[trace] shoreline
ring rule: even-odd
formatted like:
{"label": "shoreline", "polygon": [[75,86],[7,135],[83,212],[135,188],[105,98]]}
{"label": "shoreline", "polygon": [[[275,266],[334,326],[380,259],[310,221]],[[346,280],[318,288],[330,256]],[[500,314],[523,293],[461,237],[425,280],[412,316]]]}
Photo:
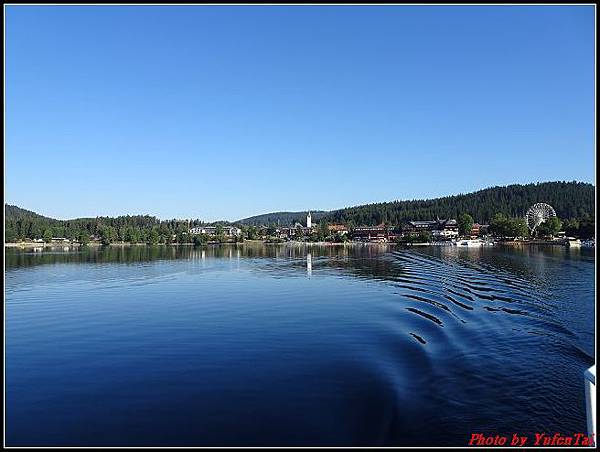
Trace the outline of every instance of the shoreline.
{"label": "shoreline", "polygon": [[256,240],[247,240],[243,242],[209,242],[199,245],[195,245],[192,243],[168,243],[170,244],[161,243],[155,244],[122,242],[112,243],[107,245],[97,242],[93,242],[83,245],[79,243],[51,243],[19,242],[20,243],[9,242],[4,244],[5,248],[55,248],[68,247],[79,248],[84,246],[91,247],[104,247],[102,246],[115,247],[154,246],[200,246],[233,246],[242,245],[281,246],[291,245],[296,246],[300,245],[305,246],[356,246],[373,245],[398,246],[393,242],[386,243],[378,242],[345,242],[341,243],[335,242],[303,242],[297,241],[275,242],[271,242]]}
{"label": "shoreline", "polygon": [[[246,240],[242,242],[209,242],[199,245],[195,245],[192,243],[171,243],[167,244],[163,243],[156,244],[121,242],[117,242],[106,245],[99,242],[90,242],[84,245],[76,242],[60,243],[16,242],[4,242],[4,248],[19,248],[23,249],[38,248],[79,248],[84,246],[97,248],[105,246],[112,247],[158,246],[224,246],[254,245],[269,246],[319,246],[342,247],[371,246],[389,246],[409,248],[415,247],[438,246],[455,246],[450,242],[415,243],[377,242],[350,241],[346,242],[313,242],[295,241],[273,242],[258,240]],[[508,246],[512,247],[519,246],[568,246],[565,241],[535,240],[530,241],[495,241],[492,246]]]}

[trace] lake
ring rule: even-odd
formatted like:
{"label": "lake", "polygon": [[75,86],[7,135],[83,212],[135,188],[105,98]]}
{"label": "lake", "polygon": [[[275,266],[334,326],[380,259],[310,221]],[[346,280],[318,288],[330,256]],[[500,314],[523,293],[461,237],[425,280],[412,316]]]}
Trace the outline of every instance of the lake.
{"label": "lake", "polygon": [[380,245],[326,247],[246,245],[197,248],[168,246],[103,247],[69,251],[46,249],[40,252],[5,248],[6,444],[10,446],[111,446],[438,445],[466,446],[472,432],[532,435],[536,432],[572,434],[586,431],[583,371],[594,363],[594,250],[557,247],[483,248],[430,247],[403,249]]}

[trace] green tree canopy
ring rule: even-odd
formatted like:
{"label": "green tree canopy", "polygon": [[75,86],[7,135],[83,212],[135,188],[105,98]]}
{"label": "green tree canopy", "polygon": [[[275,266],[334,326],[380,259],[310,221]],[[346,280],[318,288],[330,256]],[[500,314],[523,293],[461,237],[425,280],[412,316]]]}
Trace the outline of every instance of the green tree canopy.
{"label": "green tree canopy", "polygon": [[152,245],[154,245],[158,244],[159,240],[159,233],[157,228],[152,228],[148,236],[148,243]]}
{"label": "green tree canopy", "polygon": [[80,244],[85,245],[89,243],[90,238],[88,233],[86,232],[88,231],[81,231],[78,236],[78,240]]}
{"label": "green tree canopy", "polygon": [[497,213],[489,224],[489,232],[493,235],[499,238],[509,238],[513,239],[519,237],[526,237],[528,234],[528,229],[524,219],[520,218],[510,218],[501,213]]}
{"label": "green tree canopy", "polygon": [[560,230],[562,225],[560,220],[556,217],[550,217],[544,222],[539,225],[536,229],[536,236],[547,237],[555,236]]}
{"label": "green tree canopy", "polygon": [[472,216],[467,213],[462,213],[464,214],[459,215],[457,221],[460,235],[465,236],[470,235],[474,222]]}

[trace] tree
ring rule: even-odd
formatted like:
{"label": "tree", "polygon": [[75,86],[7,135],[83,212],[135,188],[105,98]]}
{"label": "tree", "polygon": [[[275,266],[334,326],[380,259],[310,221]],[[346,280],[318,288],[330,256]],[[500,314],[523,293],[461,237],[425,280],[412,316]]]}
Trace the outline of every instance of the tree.
{"label": "tree", "polygon": [[110,226],[103,226],[100,230],[100,239],[101,237],[102,244],[107,245],[111,243],[115,240],[116,236],[116,231],[114,227]]}
{"label": "tree", "polygon": [[528,227],[526,221],[521,218],[515,218],[509,220],[510,229],[510,236],[516,238],[521,237],[526,238],[529,234]]}
{"label": "tree", "polygon": [[156,245],[159,241],[159,233],[157,229],[158,228],[153,228],[150,232],[148,236],[148,244],[152,245]]}
{"label": "tree", "polygon": [[124,240],[127,242],[133,243],[137,243],[139,240],[139,234],[137,230],[133,227],[130,226],[126,228],[124,235]]}
{"label": "tree", "polygon": [[193,236],[193,244],[196,246],[202,245],[207,243],[208,242],[208,238],[206,234],[197,234]]}
{"label": "tree", "polygon": [[52,233],[50,229],[46,229],[44,232],[43,236],[43,240],[47,243],[50,243],[52,240]]}
{"label": "tree", "polygon": [[503,214],[499,213],[494,216],[494,217],[490,223],[489,232],[495,236],[501,238],[509,238],[526,237],[528,234],[528,229],[525,220],[521,218],[509,218]]}
{"label": "tree", "polygon": [[[26,235],[30,238],[40,238],[42,237],[42,233],[40,228],[37,224],[32,222],[29,229],[29,233]],[[8,233],[8,229],[7,227],[7,231]]]}
{"label": "tree", "polygon": [[489,228],[489,232],[493,235],[497,237],[506,237],[508,219],[505,215],[501,213],[497,213],[490,222]]}
{"label": "tree", "polygon": [[318,237],[319,241],[322,241],[326,239],[329,235],[329,231],[328,224],[324,221],[320,221],[320,222],[318,226]]}
{"label": "tree", "polygon": [[563,221],[563,226],[566,236],[579,237],[580,222],[576,219],[570,219],[572,220],[567,220]]}
{"label": "tree", "polygon": [[216,238],[219,242],[223,242],[225,241],[224,230],[223,226],[224,225],[218,224],[215,229],[215,234]]}
{"label": "tree", "polygon": [[473,218],[468,213],[464,213],[459,215],[457,221],[460,235],[465,236],[470,235],[474,222]]}
{"label": "tree", "polygon": [[579,233],[579,237],[584,239],[595,238],[595,221],[594,217],[584,219],[580,222]]}
{"label": "tree", "polygon": [[5,238],[6,242],[15,242],[17,239],[17,235],[16,231],[12,228],[6,228],[5,231]]}
{"label": "tree", "polygon": [[536,229],[536,234],[543,237],[552,236],[556,235],[560,230],[561,226],[562,226],[560,220],[556,217],[550,217],[544,222],[539,225]]}
{"label": "tree", "polygon": [[87,245],[89,242],[89,234],[86,230],[80,232],[78,236],[78,240],[81,245]]}
{"label": "tree", "polygon": [[247,235],[249,240],[256,240],[258,237],[258,231],[256,227],[257,226],[250,226],[247,231]]}

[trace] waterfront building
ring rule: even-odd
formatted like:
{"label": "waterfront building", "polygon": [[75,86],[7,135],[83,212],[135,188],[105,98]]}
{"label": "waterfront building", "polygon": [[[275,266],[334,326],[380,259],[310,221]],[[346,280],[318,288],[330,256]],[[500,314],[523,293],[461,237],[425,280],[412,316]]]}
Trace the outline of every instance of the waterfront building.
{"label": "waterfront building", "polygon": [[293,236],[295,235],[295,228],[291,227],[279,227],[275,229],[275,236],[281,239],[288,239]]}
{"label": "waterfront building", "polygon": [[342,235],[346,234],[349,232],[347,227],[345,225],[339,224],[332,224],[327,226],[330,233],[338,233]]}
{"label": "waterfront building", "polygon": [[473,237],[476,237],[486,233],[489,226],[484,224],[474,223],[471,229],[470,235]]}
{"label": "waterfront building", "polygon": [[[216,235],[217,226],[198,226],[190,229],[189,232],[191,234],[197,234]],[[241,235],[241,229],[231,226],[223,226],[223,233],[225,236],[232,237]]]}
{"label": "waterfront building", "polygon": [[354,239],[362,241],[366,241],[387,242],[395,239],[400,236],[393,227],[382,224],[375,226],[363,226],[357,227],[352,230],[352,235]]}
{"label": "waterfront building", "polygon": [[300,235],[300,230],[302,235],[309,236],[312,232],[315,226],[312,223],[312,216],[309,210],[306,217],[306,226],[305,226],[298,222],[295,222],[292,227],[286,228],[279,228],[281,232],[279,237],[283,238],[288,237],[288,238]]}
{"label": "waterfront building", "polygon": [[71,241],[67,238],[61,237],[52,237],[51,240],[54,243],[64,243],[69,242]]}
{"label": "waterfront building", "polygon": [[410,236],[416,236],[423,232],[430,232],[434,240],[449,240],[458,237],[458,222],[454,219],[439,220],[439,218],[435,220],[417,221],[410,221],[405,224],[403,228],[403,234]]}
{"label": "waterfront building", "polygon": [[453,239],[458,238],[459,235],[458,230],[448,229],[444,228],[442,229],[434,229],[432,232],[432,238],[436,241],[452,240]]}

